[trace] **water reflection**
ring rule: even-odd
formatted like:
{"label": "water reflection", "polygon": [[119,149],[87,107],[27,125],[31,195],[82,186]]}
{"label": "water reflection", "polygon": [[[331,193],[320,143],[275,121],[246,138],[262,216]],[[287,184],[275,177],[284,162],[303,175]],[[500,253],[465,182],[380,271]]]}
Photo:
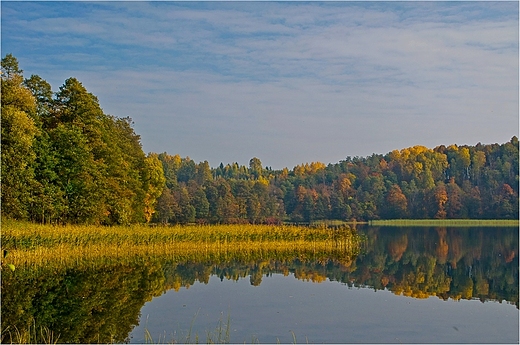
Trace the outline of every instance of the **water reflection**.
{"label": "water reflection", "polygon": [[346,276],[341,274],[337,279],[345,282],[349,280],[356,284],[370,286],[376,289],[386,288],[395,293],[420,298],[435,296],[444,299],[468,299],[477,298],[483,301],[489,300],[504,301],[514,304],[518,307],[518,269],[519,265],[518,252],[518,228],[392,228],[368,228],[363,231],[367,234],[367,241],[364,253],[356,259],[357,269]]}
{"label": "water reflection", "polygon": [[207,284],[212,275],[224,280],[248,279],[252,285],[261,285],[263,277],[278,273],[292,275],[298,279],[318,283],[327,279],[353,286],[389,290],[396,294],[418,298],[437,296],[442,299],[472,299],[506,301],[518,307],[518,228],[386,228],[368,227],[359,230],[367,236],[360,255],[354,257],[338,248],[319,252],[313,250],[312,245],[303,250],[264,250],[248,253],[228,251],[209,255],[195,252],[165,257],[130,257],[124,261],[104,261],[81,263],[73,267],[21,267],[13,273],[5,272],[2,276],[2,342],[16,341],[14,330],[20,331],[45,327],[60,335],[59,342],[88,343],[129,342],[128,333],[138,324],[141,308],[146,302],[168,290],[178,290],[199,282]]}
{"label": "water reflection", "polygon": [[74,268],[64,269],[50,267],[34,270],[27,268],[16,269],[15,274],[2,274],[2,343],[20,342],[29,336],[26,332],[31,332],[30,338],[32,343],[47,343],[41,330],[52,330],[55,335],[54,339],[61,343],[102,343],[123,342],[139,319],[139,311],[145,303],[163,292],[164,274],[160,264],[136,260],[123,263],[80,265]]}
{"label": "water reflection", "polygon": [[184,264],[171,263],[170,274],[165,275],[172,281],[170,286],[177,290],[182,286],[188,287],[197,281],[207,283],[211,274],[216,275],[223,279],[237,279],[249,277],[252,285],[259,285],[264,275],[270,275],[274,273],[293,274],[298,279],[310,281],[318,283],[327,279],[344,283],[350,286],[369,287],[379,290],[387,289],[397,294],[419,298],[434,296],[444,299],[473,299],[503,301],[519,306],[518,273],[519,264],[518,253],[518,230],[514,228],[388,228],[369,227],[359,230],[367,235],[362,254],[354,258],[323,257],[318,259],[312,255],[294,253],[283,260],[272,259],[268,255],[258,261],[246,263],[235,261],[231,261],[224,264],[200,263],[193,262]]}

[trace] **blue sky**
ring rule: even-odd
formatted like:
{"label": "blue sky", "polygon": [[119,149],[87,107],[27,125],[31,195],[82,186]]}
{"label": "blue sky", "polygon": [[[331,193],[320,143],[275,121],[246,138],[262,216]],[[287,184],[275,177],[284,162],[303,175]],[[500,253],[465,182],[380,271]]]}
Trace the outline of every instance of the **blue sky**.
{"label": "blue sky", "polygon": [[443,144],[504,143],[519,132],[519,107],[518,2],[28,2],[11,2],[1,1],[1,56],[10,53],[17,57],[26,77],[36,73],[49,82],[56,92],[68,77],[75,77],[98,98],[105,113],[133,119],[145,152],[167,152],[200,161],[208,160],[211,166],[235,162],[246,165],[252,157],[259,157],[263,164],[278,169],[312,161],[335,163],[349,156],[365,156],[417,145],[432,147]]}

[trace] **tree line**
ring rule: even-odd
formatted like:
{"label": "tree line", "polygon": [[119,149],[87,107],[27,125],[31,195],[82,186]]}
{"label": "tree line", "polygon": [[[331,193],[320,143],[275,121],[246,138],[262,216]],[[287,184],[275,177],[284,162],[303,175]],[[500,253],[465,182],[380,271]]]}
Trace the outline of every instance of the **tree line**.
{"label": "tree line", "polygon": [[268,167],[264,168],[258,158],[251,159],[248,167],[235,163],[211,169],[207,161],[197,164],[188,157],[182,158],[178,155],[159,154],[166,180],[165,188],[158,200],[154,221],[165,223],[235,223],[246,222],[251,223],[308,222],[333,219],[363,221],[377,219],[431,218],[444,219],[518,219],[518,139],[514,136],[509,143],[499,144],[467,146],[439,146],[433,149],[417,146],[390,152],[385,155],[374,154],[368,157],[348,157],[339,163],[326,165],[318,162],[299,165],[291,169],[273,170]]}
{"label": "tree line", "polygon": [[327,219],[366,221],[375,219],[426,218],[518,219],[519,145],[517,136],[503,144],[452,145],[429,148],[417,146],[366,157],[349,157],[335,164],[308,163],[278,170],[263,166],[259,158],[253,157],[247,166],[234,163],[211,168],[207,161],[197,163],[188,157],[166,153],[145,155],[129,118],[120,118],[104,114],[97,99],[76,78],[69,78],[54,94],[46,81],[35,75],[24,79],[16,58],[8,54],[2,61],[2,211],[3,216],[40,222],[122,224],[141,222],[176,223],[254,223],[309,222]]}

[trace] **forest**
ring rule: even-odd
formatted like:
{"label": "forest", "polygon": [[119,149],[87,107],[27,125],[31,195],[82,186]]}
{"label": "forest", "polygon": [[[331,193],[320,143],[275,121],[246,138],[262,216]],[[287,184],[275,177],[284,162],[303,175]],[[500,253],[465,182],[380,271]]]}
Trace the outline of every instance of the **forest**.
{"label": "forest", "polygon": [[208,161],[196,163],[191,158],[165,153],[143,153],[139,135],[134,132],[131,119],[112,116],[104,113],[96,96],[88,92],[81,82],[74,78],[67,79],[57,92],[53,92],[49,83],[35,74],[25,79],[16,58],[9,53],[2,59],[1,132],[1,209],[3,217],[36,222],[62,224],[72,223],[109,225],[139,223],[183,224],[191,223],[210,224],[245,223],[257,224],[304,223],[321,220],[364,221],[380,219],[519,219],[519,145],[517,136],[502,144],[451,145],[432,148],[416,146],[365,157],[349,157],[333,165],[315,162],[298,165],[291,169],[274,170],[264,166],[259,158],[253,157],[247,166],[232,163],[212,168]]}

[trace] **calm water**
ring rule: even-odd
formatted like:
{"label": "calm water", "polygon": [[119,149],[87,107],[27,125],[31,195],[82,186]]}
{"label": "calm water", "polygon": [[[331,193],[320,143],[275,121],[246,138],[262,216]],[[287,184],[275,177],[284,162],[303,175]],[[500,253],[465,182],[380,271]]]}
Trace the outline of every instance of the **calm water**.
{"label": "calm water", "polygon": [[241,278],[226,278],[221,266],[215,265],[209,281],[170,291],[146,304],[141,311],[141,321],[131,334],[131,342],[144,342],[145,326],[154,339],[193,339],[196,333],[202,341],[215,338],[220,330],[225,332],[228,321],[231,342],[289,343],[295,341],[317,343],[519,343],[518,278],[518,229],[396,228],[366,228],[360,231],[367,235],[367,243],[362,254],[351,265],[343,265],[333,260],[325,263],[302,263],[297,260],[279,267],[273,261],[262,269],[251,270]]}
{"label": "calm water", "polygon": [[16,275],[2,275],[2,328],[34,324],[47,327],[60,334],[59,341],[71,343],[120,342],[142,343],[148,341],[165,343],[174,340],[183,343],[187,340],[202,342],[228,340],[235,343],[292,343],[295,339],[299,343],[519,343],[518,275],[518,228],[400,228],[368,227],[359,230],[367,236],[361,254],[355,258],[290,255],[273,257],[270,251],[246,260],[227,256],[214,261],[203,258],[180,262],[166,258],[136,259],[123,262],[63,269],[16,270]]}
{"label": "calm water", "polygon": [[131,343],[144,343],[145,323],[155,339],[186,339],[191,325],[192,329],[191,339],[195,339],[194,333],[198,333],[202,342],[206,342],[208,330],[215,339],[219,328],[219,320],[223,320],[224,329],[229,317],[231,342],[250,343],[257,340],[262,343],[293,343],[293,331],[298,343],[498,343],[518,343],[519,312],[515,306],[494,302],[482,303],[476,300],[444,301],[435,297],[420,299],[397,296],[386,290],[375,291],[369,288],[350,288],[336,282],[327,281],[317,284],[297,280],[292,275],[285,277],[279,273],[265,278],[260,286],[254,287],[245,279],[234,282],[212,277],[207,285],[200,283],[178,292],[170,291],[146,304],[142,310],[141,324],[132,332]]}

